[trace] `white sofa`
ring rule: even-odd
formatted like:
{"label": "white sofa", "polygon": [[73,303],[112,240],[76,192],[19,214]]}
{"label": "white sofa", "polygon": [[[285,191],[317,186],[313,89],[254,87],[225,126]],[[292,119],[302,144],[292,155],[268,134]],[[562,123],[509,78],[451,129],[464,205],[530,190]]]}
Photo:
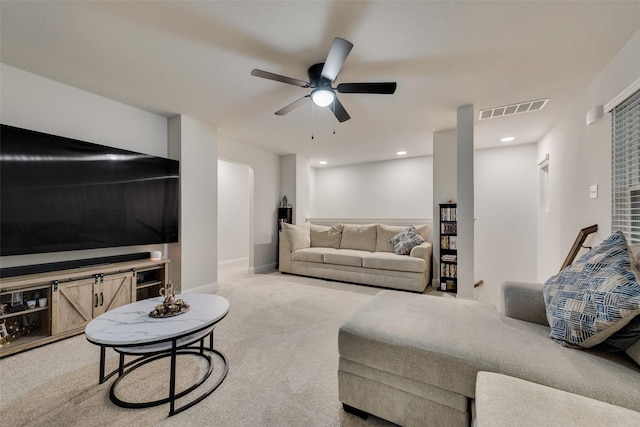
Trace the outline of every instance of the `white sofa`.
{"label": "white sofa", "polygon": [[425,241],[412,248],[408,255],[399,255],[395,253],[390,239],[408,227],[380,224],[338,224],[331,226],[324,226],[307,223],[294,225],[284,223],[280,232],[279,253],[279,272],[368,285],[417,292],[423,292],[431,280],[432,262],[431,224],[417,225],[416,230]]}

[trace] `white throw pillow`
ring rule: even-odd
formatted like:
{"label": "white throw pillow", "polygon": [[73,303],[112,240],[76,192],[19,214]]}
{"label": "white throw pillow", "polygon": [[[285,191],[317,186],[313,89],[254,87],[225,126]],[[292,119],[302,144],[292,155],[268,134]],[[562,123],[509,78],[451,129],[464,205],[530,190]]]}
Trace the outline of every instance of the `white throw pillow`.
{"label": "white throw pillow", "polygon": [[336,224],[332,226],[323,226],[312,224],[310,224],[310,231],[311,247],[320,247],[333,248],[337,249],[340,248],[343,226],[342,224]]}
{"label": "white throw pillow", "polygon": [[357,224],[344,224],[340,248],[343,249],[353,249],[374,252],[376,248],[376,240],[377,228],[376,224],[361,225]]}
{"label": "white throw pillow", "polygon": [[391,226],[383,224],[377,224],[377,230],[376,245],[375,252],[395,252],[390,240],[393,237],[402,231],[407,227],[403,226]]}
{"label": "white throw pillow", "polygon": [[290,243],[291,249],[293,251],[304,248],[310,248],[310,223],[305,223],[301,225],[294,225],[286,223],[282,223],[282,232],[285,233]]}

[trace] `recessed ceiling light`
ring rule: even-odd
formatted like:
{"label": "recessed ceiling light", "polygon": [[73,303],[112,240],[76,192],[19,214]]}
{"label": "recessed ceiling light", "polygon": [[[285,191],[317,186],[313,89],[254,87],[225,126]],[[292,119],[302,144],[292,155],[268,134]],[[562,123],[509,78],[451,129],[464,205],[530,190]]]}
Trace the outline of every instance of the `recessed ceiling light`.
{"label": "recessed ceiling light", "polygon": [[407,152],[405,151],[399,151],[396,153],[398,156],[402,156],[407,154]]}
{"label": "recessed ceiling light", "polygon": [[501,142],[510,142],[514,140],[515,138],[511,136],[509,137],[505,137],[501,138]]}
{"label": "recessed ceiling light", "polygon": [[322,160],[318,162],[320,165],[326,165],[327,163],[327,161],[323,160]]}

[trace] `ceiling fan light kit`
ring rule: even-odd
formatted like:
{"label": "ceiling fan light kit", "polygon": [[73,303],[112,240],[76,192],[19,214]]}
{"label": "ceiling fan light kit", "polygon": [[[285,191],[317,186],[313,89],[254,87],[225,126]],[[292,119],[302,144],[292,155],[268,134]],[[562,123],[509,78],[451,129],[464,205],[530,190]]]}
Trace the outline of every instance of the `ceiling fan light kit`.
{"label": "ceiling fan light kit", "polygon": [[313,90],[311,94],[311,98],[316,105],[320,107],[325,107],[329,105],[333,102],[335,98],[335,94],[331,88],[324,87],[320,87]]}
{"label": "ceiling fan light kit", "polygon": [[350,119],[349,114],[336,96],[336,92],[345,93],[394,94],[397,84],[393,82],[367,83],[343,83],[334,88],[332,85],[335,81],[345,61],[353,46],[349,41],[335,37],[325,62],[312,65],[308,70],[309,82],[307,82],[257,69],[252,70],[251,75],[305,88],[312,88],[311,93],[304,96],[275,112],[276,115],[285,115],[306,103],[307,99],[311,98],[314,104],[320,107],[329,107],[340,123]]}

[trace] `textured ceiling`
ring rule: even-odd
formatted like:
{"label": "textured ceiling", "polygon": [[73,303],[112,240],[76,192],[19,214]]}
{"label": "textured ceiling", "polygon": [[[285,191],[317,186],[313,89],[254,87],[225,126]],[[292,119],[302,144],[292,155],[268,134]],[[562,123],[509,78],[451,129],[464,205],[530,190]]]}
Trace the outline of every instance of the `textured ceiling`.
{"label": "textured ceiling", "polygon": [[[432,153],[432,132],[456,128],[456,107],[471,103],[478,110],[549,97],[550,101],[542,111],[476,122],[475,143],[477,148],[497,146],[502,136],[515,136],[514,144],[537,141],[640,28],[640,1],[585,1],[565,2],[525,1],[500,2],[462,1],[311,2],[303,1],[114,2],[2,1],[0,6],[0,59],[3,63],[164,116],[183,114],[216,126],[220,135],[280,154],[298,153],[316,162],[322,158],[335,165],[394,158],[397,150],[407,150],[410,157]],[[309,92],[305,89],[250,76],[253,67],[307,81],[307,67],[324,60],[336,35],[355,44],[336,82],[397,81],[398,87],[395,95],[343,94],[339,97],[352,119],[338,124],[328,109],[312,108],[310,103],[280,118],[272,113]]]}

